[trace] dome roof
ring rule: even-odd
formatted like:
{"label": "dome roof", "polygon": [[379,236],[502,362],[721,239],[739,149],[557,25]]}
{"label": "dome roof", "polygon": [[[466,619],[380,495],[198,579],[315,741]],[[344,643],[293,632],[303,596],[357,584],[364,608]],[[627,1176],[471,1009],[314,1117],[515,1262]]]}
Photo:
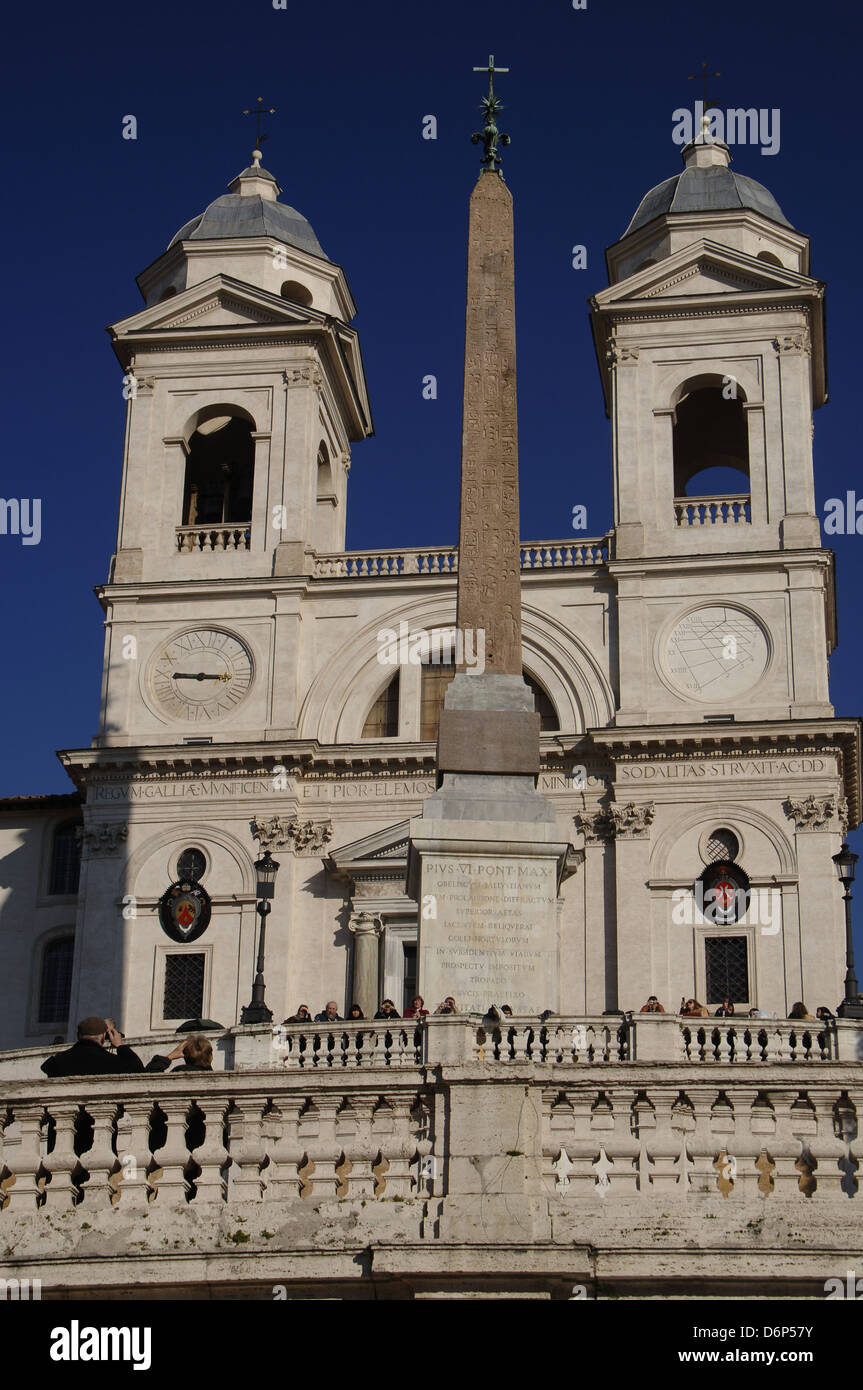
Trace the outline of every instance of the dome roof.
{"label": "dome roof", "polygon": [[731,157],[727,147],[719,142],[708,143],[700,136],[683,150],[683,156],[686,166],[683,171],[652,188],[642,199],[624,235],[629,235],[659,216],[671,213],[715,212],[725,210],[750,209],[786,227],[792,227],[770,191],[753,179],[733,172],[727,167]]}
{"label": "dome roof", "polygon": [[229,185],[230,191],[215,200],[202,212],[185,224],[172,239],[169,246],[184,240],[200,240],[268,236],[323,259],[328,259],[307,219],[295,209],[277,201],[280,188],[274,176],[260,166],[257,161],[241,172]]}

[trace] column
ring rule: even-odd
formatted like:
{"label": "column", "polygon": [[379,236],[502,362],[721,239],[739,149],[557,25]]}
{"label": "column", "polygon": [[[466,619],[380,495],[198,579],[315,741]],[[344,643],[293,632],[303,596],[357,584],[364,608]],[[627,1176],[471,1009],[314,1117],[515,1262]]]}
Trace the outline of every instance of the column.
{"label": "column", "polygon": [[346,1012],[353,1003],[358,1003],[366,1018],[373,1018],[378,1006],[379,950],[379,940],[382,928],[380,919],[363,912],[352,914],[348,925],[355,938],[354,947],[351,997],[346,1002]]}

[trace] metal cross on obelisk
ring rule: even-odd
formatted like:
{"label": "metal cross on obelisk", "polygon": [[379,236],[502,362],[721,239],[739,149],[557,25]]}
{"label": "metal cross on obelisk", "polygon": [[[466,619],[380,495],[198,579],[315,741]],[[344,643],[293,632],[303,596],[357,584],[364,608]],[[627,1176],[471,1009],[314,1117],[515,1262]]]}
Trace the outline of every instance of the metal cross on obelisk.
{"label": "metal cross on obelisk", "polygon": [[484,144],[484,153],[481,162],[489,171],[499,171],[500,165],[498,150],[498,145],[506,147],[511,142],[508,135],[499,133],[495,120],[496,115],[503,109],[503,104],[495,94],[493,83],[495,73],[509,73],[509,68],[495,68],[493,55],[490,55],[487,67],[474,67],[473,72],[487,72],[489,79],[489,89],[487,95],[483,98],[479,108],[485,114],[485,123],[483,131],[474,133],[471,138],[473,144],[477,144],[482,140]]}

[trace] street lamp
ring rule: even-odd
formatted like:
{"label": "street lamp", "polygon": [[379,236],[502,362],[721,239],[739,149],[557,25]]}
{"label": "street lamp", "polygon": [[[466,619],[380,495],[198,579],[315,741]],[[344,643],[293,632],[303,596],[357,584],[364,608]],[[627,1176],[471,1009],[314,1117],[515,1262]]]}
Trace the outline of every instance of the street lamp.
{"label": "street lamp", "polygon": [[832,857],[844,892],[846,943],[846,971],[843,1002],[837,1010],[839,1017],[863,1019],[863,1007],[858,998],[859,989],[854,967],[850,903],[852,895],[850,889],[854,879],[858,855],[852,852],[845,841],[839,853]]}
{"label": "street lamp", "polygon": [[271,910],[271,900],[274,896],[276,877],[280,864],[271,857],[270,851],[266,850],[254,866],[257,876],[256,897],[256,910],[260,917],[260,927],[256,969],[251,1002],[241,1010],[241,1024],[254,1024],[272,1022],[273,1012],[266,1006],[264,972],[266,923],[267,917]]}

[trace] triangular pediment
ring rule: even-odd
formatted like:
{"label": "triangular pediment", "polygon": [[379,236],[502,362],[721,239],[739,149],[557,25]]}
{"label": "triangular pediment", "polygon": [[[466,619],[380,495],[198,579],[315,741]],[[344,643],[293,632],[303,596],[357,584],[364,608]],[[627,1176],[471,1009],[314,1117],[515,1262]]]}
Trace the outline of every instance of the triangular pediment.
{"label": "triangular pediment", "polygon": [[595,295],[597,305],[603,308],[632,301],[659,300],[715,295],[767,293],[812,286],[815,282],[796,272],[761,261],[736,250],[705,239],[699,239],[653,265],[645,267]]}
{"label": "triangular pediment", "polygon": [[264,291],[253,288],[222,273],[113,325],[113,330],[118,337],[141,333],[172,332],[197,327],[276,325],[302,325],[323,320],[323,315]]}
{"label": "triangular pediment", "polygon": [[328,858],[334,868],[342,869],[349,865],[373,868],[376,863],[386,868],[407,862],[410,821],[404,820],[330,851]]}

